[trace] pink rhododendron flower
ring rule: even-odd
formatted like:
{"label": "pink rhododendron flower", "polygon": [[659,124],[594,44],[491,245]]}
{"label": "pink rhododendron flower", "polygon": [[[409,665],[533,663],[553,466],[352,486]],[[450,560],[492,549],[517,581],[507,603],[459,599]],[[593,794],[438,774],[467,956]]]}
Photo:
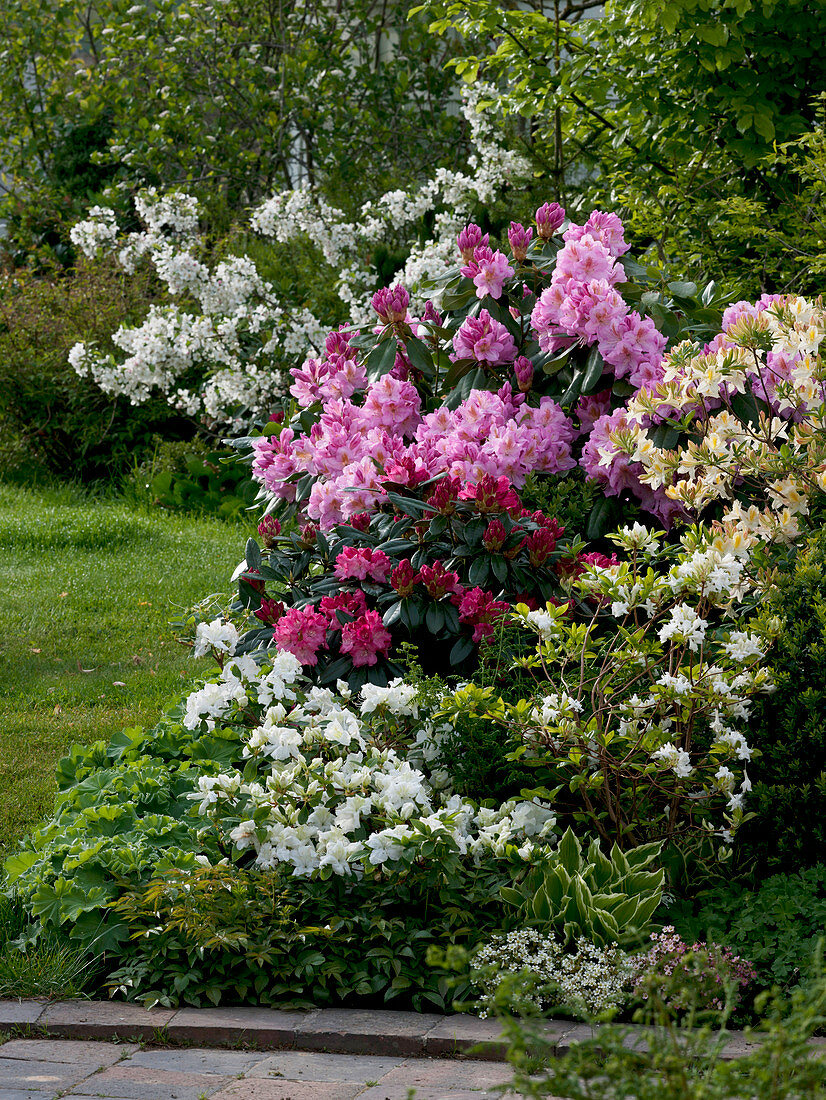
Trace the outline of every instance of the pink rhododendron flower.
{"label": "pink rhododendron flower", "polygon": [[581,396],[576,405],[574,410],[580,422],[582,433],[590,432],[596,420],[610,411],[611,389],[606,389],[594,394]]}
{"label": "pink rhododendron flower", "polygon": [[295,499],[295,486],[285,480],[298,471],[299,465],[294,453],[295,432],[289,428],[285,428],[277,435],[264,436],[254,439],[252,446],[254,456],[252,470],[254,478],[265,486],[268,491],[284,500],[291,501]]}
{"label": "pink rhododendron flower", "polygon": [[302,609],[294,608],[284,613],[276,624],[273,637],[279,649],[293,654],[303,665],[314,666],[318,663],[318,652],[320,648],[326,648],[326,637],[328,626],[327,618],[317,612],[311,605]]}
{"label": "pink rhododendron flower", "polygon": [[340,624],[336,612],[342,611],[356,618],[365,613],[367,609],[366,600],[363,592],[358,590],[353,592],[342,591],[333,596],[323,597],[319,602],[319,612],[324,615],[330,627],[337,628]]}
{"label": "pink rhododendron flower", "polygon": [[420,419],[421,399],[415,387],[408,381],[399,379],[386,374],[369,386],[364,403],[361,409],[361,421],[364,428],[384,427],[392,429],[398,436],[413,435]]}
{"label": "pink rhododendron flower", "polygon": [[629,248],[624,239],[624,228],[617,214],[593,211],[584,226],[570,225],[562,237],[566,242],[579,240],[587,234],[600,241],[608,250],[612,256],[618,257],[627,252]]}
{"label": "pink rhododendron flower", "polygon": [[335,575],[339,580],[357,579],[361,580],[370,579],[381,582],[386,581],[392,567],[392,561],[381,549],[345,547],[337,555],[334,569]]}
{"label": "pink rhododendron flower", "polygon": [[513,337],[504,325],[492,318],[488,310],[482,309],[477,317],[467,317],[453,338],[454,350],[458,358],[474,359],[478,362],[496,365],[512,363],[516,357],[516,347]]}
{"label": "pink rhododendron flower", "polygon": [[350,654],[354,667],[372,666],[376,664],[379,655],[387,655],[391,642],[391,635],[385,627],[378,612],[370,610],[352,622],[344,624],[342,631],[341,651]]}
{"label": "pink rhododendron flower", "polygon": [[474,250],[473,260],[461,269],[463,275],[472,279],[476,288],[476,296],[481,299],[488,295],[496,299],[501,297],[503,290],[504,280],[513,276],[514,270],[509,264],[504,254],[498,251],[494,252],[485,245]]}
{"label": "pink rhododendron flower", "polygon": [[463,592],[458,603],[458,608],[460,621],[474,627],[472,640],[477,643],[494,635],[495,627],[511,609],[507,602],[495,599],[493,595],[478,587]]}

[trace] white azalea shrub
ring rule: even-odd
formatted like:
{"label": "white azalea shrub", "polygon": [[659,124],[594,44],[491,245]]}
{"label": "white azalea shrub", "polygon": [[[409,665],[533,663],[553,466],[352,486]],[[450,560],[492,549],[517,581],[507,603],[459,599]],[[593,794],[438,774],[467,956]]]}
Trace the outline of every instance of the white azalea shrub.
{"label": "white azalea shrub", "polygon": [[[255,867],[270,870],[283,866],[299,877],[355,876],[393,870],[419,859],[436,860],[449,852],[476,862],[489,858],[520,862],[536,861],[555,841],[555,815],[551,806],[540,800],[512,800],[493,808],[479,807],[451,792],[447,775],[428,770],[426,746],[435,735],[430,719],[419,715],[418,689],[397,680],[385,688],[367,685],[356,698],[340,683],[340,693],[309,685],[301,674],[301,663],[286,651],[261,666],[248,656],[227,657],[219,676],[188,696],[183,724],[195,733],[220,727],[240,729],[246,766],[240,771],[200,777],[192,796],[199,813],[214,824],[228,850],[253,853]],[[220,645],[227,634],[214,626],[213,634]]]}
{"label": "white azalea shrub", "polygon": [[449,720],[471,712],[500,724],[516,741],[512,758],[536,770],[538,784],[567,794],[603,840],[626,848],[657,837],[684,843],[697,834],[717,835],[724,854],[747,810],[748,764],[757,748],[748,743],[750,697],[773,687],[764,658],[778,624],[755,615],[743,621],[754,586],[748,570],[748,553],[733,554],[727,539],[709,528],[693,527],[684,533],[678,546],[666,542],[663,534],[636,524],[610,536],[622,549],[624,558],[590,565],[570,581],[570,601],[535,611],[519,604],[514,620],[536,640],[515,659],[515,668],[536,678],[534,697],[507,704],[489,688],[468,685],[444,700],[439,714]]}
{"label": "white azalea shrub", "polygon": [[[115,357],[85,342],[74,345],[69,362],[80,375],[88,375],[107,393],[125,395],[135,405],[162,394],[177,411],[238,429],[254,417],[266,417],[278,401],[286,396],[290,381],[286,371],[321,351],[332,319],[321,320],[300,302],[286,300],[262,277],[250,256],[233,256],[210,264],[207,243],[198,230],[198,200],[179,191],[161,194],[150,188],[136,196],[136,211],[144,227],[140,232],[120,233],[113,210],[98,205],[70,232],[73,243],[89,257],[107,253],[130,275],[144,257],[164,285],[171,302],[152,306],[142,325],[119,328],[112,340],[123,354]],[[491,89],[480,86],[465,90],[463,108],[470,127],[473,151],[466,172],[438,168],[431,179],[408,191],[395,190],[365,204],[356,223],[306,185],[274,195],[251,213],[250,226],[255,234],[283,243],[311,242],[332,270],[319,269],[318,278],[333,282],[344,313],[354,325],[366,324],[374,317],[370,302],[377,275],[369,260],[378,245],[390,244],[409,253],[406,264],[396,277],[408,287],[443,275],[455,262],[455,240],[477,203],[492,203],[507,186],[525,181],[530,175],[528,161],[505,148],[477,104]],[[432,238],[420,244],[418,231],[423,215],[436,212]],[[424,299],[412,299],[411,308],[424,309]]]}

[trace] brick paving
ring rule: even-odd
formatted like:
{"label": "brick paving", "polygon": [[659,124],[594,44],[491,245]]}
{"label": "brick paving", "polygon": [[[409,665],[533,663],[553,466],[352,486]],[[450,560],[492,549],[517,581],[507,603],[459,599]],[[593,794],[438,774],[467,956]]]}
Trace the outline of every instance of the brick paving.
{"label": "brick paving", "polygon": [[[103,1100],[407,1100],[410,1089],[415,1089],[415,1100],[492,1100],[502,1094],[493,1089],[510,1078],[498,1022],[469,1016],[373,1010],[318,1009],[302,1012],[249,1007],[204,1009],[147,1009],[122,1003],[86,1001],[52,1002],[0,1000],[0,1100]],[[543,1026],[558,1055],[594,1033],[590,1026],[554,1019]],[[754,1048],[740,1035],[733,1035],[725,1056],[735,1058]],[[629,1041],[645,1044],[645,1028]],[[814,1039],[811,1046],[821,1051],[826,1040]]]}
{"label": "brick paving", "polygon": [[0,1100],[70,1100],[245,1100],[406,1100],[410,1088],[415,1088],[416,1100],[494,1100],[493,1086],[503,1083],[509,1076],[506,1064],[469,1059],[338,1054],[291,1050],[281,1052],[187,1047],[170,1049],[144,1048],[137,1044],[99,1040],[63,1040],[43,1039],[11,1040],[0,1047]]}

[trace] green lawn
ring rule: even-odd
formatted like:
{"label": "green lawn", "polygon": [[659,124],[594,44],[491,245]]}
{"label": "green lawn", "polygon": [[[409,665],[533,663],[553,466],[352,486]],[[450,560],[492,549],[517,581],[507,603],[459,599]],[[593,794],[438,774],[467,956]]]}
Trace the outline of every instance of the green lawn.
{"label": "green lawn", "polygon": [[92,499],[71,488],[33,490],[0,484],[0,746],[0,855],[52,808],[55,763],[73,741],[87,742],[108,737],[125,726],[153,724],[189,679],[210,668],[208,660],[194,661],[171,636],[167,620],[214,591],[227,591],[231,572],[241,557],[248,530],[240,525],[135,510],[122,502]]}

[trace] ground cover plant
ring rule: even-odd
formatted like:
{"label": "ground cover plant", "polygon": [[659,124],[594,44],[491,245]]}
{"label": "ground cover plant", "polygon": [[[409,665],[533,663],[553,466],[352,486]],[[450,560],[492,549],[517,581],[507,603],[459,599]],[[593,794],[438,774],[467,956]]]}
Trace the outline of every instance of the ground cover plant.
{"label": "ground cover plant", "polygon": [[53,801],[55,764],[73,742],[86,743],[142,722],[152,723],[192,674],[191,660],[171,635],[167,621],[204,596],[206,588],[220,589],[237,556],[238,529],[217,523],[158,516],[69,487],[30,489],[3,484],[0,488],[0,532],[3,618],[6,626],[0,646],[4,676],[0,710],[7,752],[1,774],[3,845],[7,849],[49,810]]}

